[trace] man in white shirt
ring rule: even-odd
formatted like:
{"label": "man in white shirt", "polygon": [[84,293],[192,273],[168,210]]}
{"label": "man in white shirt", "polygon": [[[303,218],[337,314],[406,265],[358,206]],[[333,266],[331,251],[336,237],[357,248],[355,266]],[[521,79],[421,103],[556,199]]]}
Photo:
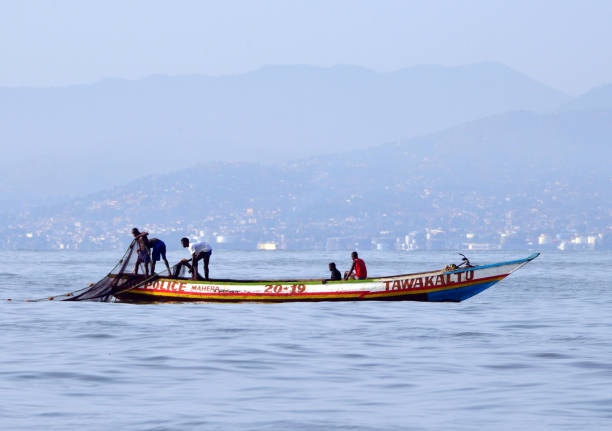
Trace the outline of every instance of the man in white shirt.
{"label": "man in white shirt", "polygon": [[210,257],[212,253],[212,247],[207,243],[203,241],[194,243],[190,243],[189,239],[184,236],[181,240],[183,247],[188,248],[192,255],[191,260],[192,277],[195,281],[199,275],[197,269],[199,260],[203,260],[205,279],[208,280],[209,278],[209,263]]}

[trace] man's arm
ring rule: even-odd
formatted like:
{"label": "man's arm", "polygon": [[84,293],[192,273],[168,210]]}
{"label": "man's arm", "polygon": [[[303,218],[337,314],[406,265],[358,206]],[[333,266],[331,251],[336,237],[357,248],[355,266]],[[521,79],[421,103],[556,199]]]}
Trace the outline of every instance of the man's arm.
{"label": "man's arm", "polygon": [[353,262],[350,269],[344,279],[347,280],[349,279],[353,272],[355,267],[355,261],[353,261]]}
{"label": "man's arm", "polygon": [[190,271],[192,268],[192,266],[188,259],[183,258],[181,261],[181,264],[189,268]]}

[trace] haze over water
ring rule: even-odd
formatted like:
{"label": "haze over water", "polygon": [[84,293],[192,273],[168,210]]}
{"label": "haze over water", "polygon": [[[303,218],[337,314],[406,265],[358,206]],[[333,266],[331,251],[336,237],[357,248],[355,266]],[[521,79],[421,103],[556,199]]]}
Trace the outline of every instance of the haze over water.
{"label": "haze over water", "polygon": [[[115,252],[0,252],[0,298],[14,298],[14,302],[1,301],[0,364],[0,428],[14,430],[115,429],[130,430],[202,429],[404,430],[409,429],[607,429],[612,418],[612,371],[611,358],[612,298],[608,276],[609,252],[547,253],[480,295],[460,304],[401,302],[274,304],[174,304],[140,305],[101,303],[20,302],[16,299],[45,297],[81,288],[105,275],[119,257]],[[213,253],[212,274],[217,277],[325,276],[328,261],[332,260],[344,271],[347,264],[346,252],[223,252]],[[451,252],[364,252],[370,273],[377,275],[433,269],[457,260]],[[476,263],[488,263],[527,256],[527,252],[474,252],[468,256]],[[176,252],[171,261],[183,256]]]}
{"label": "haze over water", "polygon": [[[330,430],[604,430],[612,424],[612,296],[609,278],[612,247],[612,58],[610,54],[612,1],[583,2],[482,0],[469,2],[337,1],[129,1],[31,1],[0,4],[0,246],[0,430]],[[135,225],[177,248],[182,235],[215,244],[210,275],[221,278],[324,277],[330,260],[346,271],[353,246],[367,262],[370,276],[438,269],[459,259],[455,253],[419,250],[448,249],[505,250],[468,253],[475,264],[524,258],[537,246],[544,254],[505,280],[464,303],[362,302],[263,304],[153,304],[23,302],[81,289],[103,277],[115,264]],[[253,250],[260,246],[284,250],[269,253],[220,250]],[[170,251],[171,263],[188,254]]]}

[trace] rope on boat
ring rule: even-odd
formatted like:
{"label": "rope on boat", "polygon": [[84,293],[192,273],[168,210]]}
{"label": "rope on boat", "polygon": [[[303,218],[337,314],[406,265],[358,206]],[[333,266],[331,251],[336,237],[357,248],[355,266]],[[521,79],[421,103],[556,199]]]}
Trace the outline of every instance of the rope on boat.
{"label": "rope on boat", "polygon": [[58,299],[64,300],[63,298],[75,296],[77,294],[83,293],[89,289],[94,286],[94,283],[89,283],[88,287],[84,288],[74,291],[59,295],[41,298],[32,299],[14,300],[11,298],[7,298],[3,301],[10,302],[33,302],[52,301]]}

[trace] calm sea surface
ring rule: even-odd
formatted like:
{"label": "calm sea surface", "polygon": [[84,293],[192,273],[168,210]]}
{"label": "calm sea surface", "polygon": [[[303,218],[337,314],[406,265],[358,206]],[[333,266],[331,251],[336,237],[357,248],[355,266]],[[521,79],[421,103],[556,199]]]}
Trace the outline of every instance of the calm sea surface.
{"label": "calm sea surface", "polygon": [[[612,429],[612,253],[546,253],[500,283],[462,304],[408,302],[249,304],[173,304],[139,305],[111,303],[22,302],[18,299],[45,297],[81,288],[103,277],[121,253],[75,252],[0,252],[0,430],[78,429],[93,430],[229,430],[313,430],[526,429]],[[326,277],[327,262],[334,260],[343,272],[349,261],[348,253],[312,252],[213,252],[210,275],[217,277]],[[371,276],[434,269],[459,260],[451,252],[363,252]],[[487,263],[528,256],[528,252],[477,252],[469,254],[474,263]],[[184,255],[170,252],[173,261]]]}

